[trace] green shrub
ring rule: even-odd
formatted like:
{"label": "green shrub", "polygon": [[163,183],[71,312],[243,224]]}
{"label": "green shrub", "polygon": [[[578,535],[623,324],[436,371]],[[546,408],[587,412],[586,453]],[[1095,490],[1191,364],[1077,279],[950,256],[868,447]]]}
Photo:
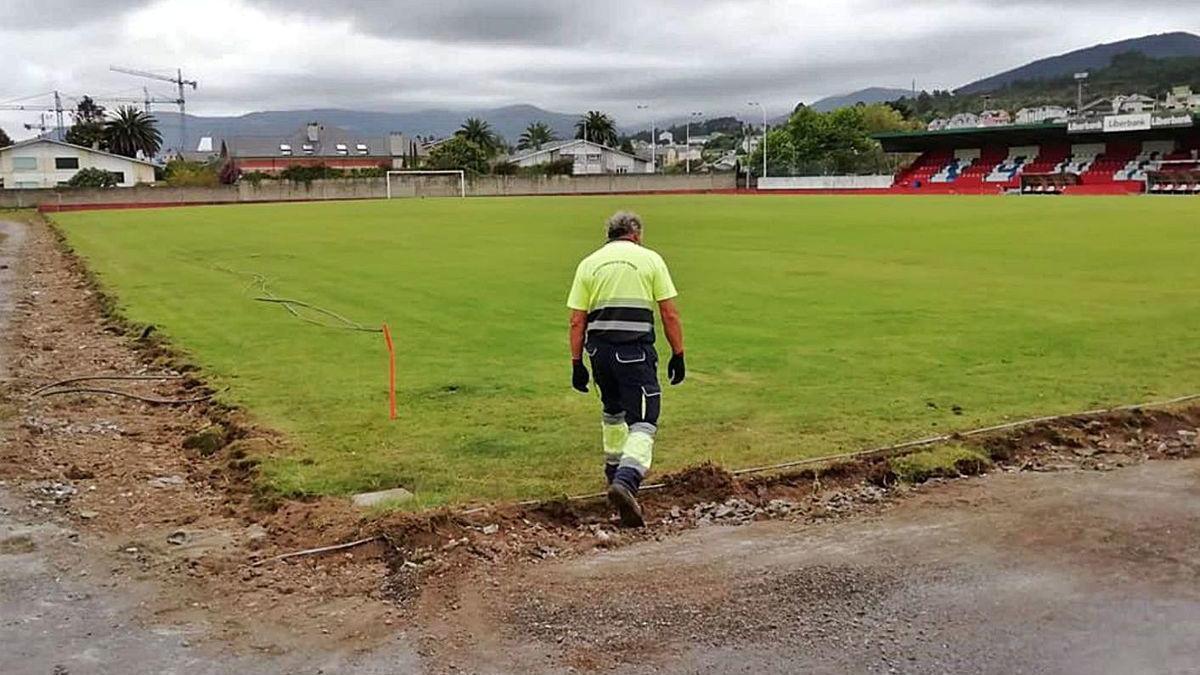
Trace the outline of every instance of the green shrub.
{"label": "green shrub", "polygon": [[88,167],[80,170],[67,182],[67,186],[77,188],[112,188],[118,186],[118,176],[114,173],[101,169],[92,167]]}
{"label": "green shrub", "polygon": [[430,168],[443,170],[450,169],[461,169],[474,174],[482,174],[488,171],[488,155],[480,146],[462,136],[456,136],[442,142],[430,152],[427,163]]}
{"label": "green shrub", "polygon": [[519,175],[534,177],[539,176],[572,175],[573,171],[574,162],[573,158],[568,157],[549,162],[543,163],[528,167],[522,167],[518,169]]}
{"label": "green shrub", "polygon": [[247,182],[257,188],[263,180],[273,180],[275,177],[267,173],[259,171],[244,172],[240,175],[239,180]]}
{"label": "green shrub", "polygon": [[491,172],[495,175],[513,176],[520,174],[521,168],[516,163],[508,161],[502,161],[495,164],[491,167]]}
{"label": "green shrub", "polygon": [[220,177],[217,167],[211,164],[180,159],[168,161],[164,174],[164,180],[171,187],[214,187],[220,184]]}
{"label": "green shrub", "polygon": [[281,171],[279,175],[279,179],[310,185],[315,180],[345,177],[345,171],[322,164],[311,166],[290,166]]}

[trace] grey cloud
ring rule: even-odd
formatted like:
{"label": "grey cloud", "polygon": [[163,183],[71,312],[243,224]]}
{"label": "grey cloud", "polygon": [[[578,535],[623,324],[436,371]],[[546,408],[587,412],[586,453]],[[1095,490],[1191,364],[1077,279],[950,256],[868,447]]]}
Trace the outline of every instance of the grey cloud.
{"label": "grey cloud", "polygon": [[65,31],[98,21],[114,18],[151,4],[154,0],[134,0],[118,3],[112,3],[95,0],[4,0],[0,5],[0,29],[44,29]]}
{"label": "grey cloud", "polygon": [[614,0],[592,3],[545,0],[500,1],[494,0],[453,0],[405,2],[380,2],[373,0],[346,0],[342,2],[329,2],[325,0],[249,0],[252,4],[272,11],[349,20],[361,31],[385,38],[412,38],[439,41],[459,41],[486,44],[510,44],[551,46],[592,43],[618,35],[639,38],[629,27],[640,20],[652,23],[660,17],[683,16],[706,7],[734,4],[734,0]]}
{"label": "grey cloud", "polygon": [[[76,94],[108,85],[116,91],[127,81],[103,73],[114,51],[127,44],[139,64],[179,65],[202,81],[189,107],[199,113],[321,107],[398,111],[424,107],[474,108],[525,102],[553,110],[606,109],[626,123],[649,119],[635,105],[650,104],[657,120],[693,110],[746,113],[746,100],[762,100],[776,116],[797,103],[870,86],[950,88],[1038,59],[1093,44],[1156,32],[1200,29],[1200,17],[1187,2],[1084,0],[1068,4],[1029,0],[933,0],[919,5],[888,0],[847,0],[834,4],[803,0],[608,0],[602,3],[555,0],[234,0],[210,5],[214,23],[240,21],[286,24],[287,33],[304,39],[278,45],[213,39],[213,27],[164,24],[167,39],[139,44],[118,19],[153,4],[155,22],[166,21],[184,6],[196,15],[197,0],[136,0],[118,5],[66,0],[0,0],[0,58],[10,75],[0,86],[0,99],[58,87]],[[50,40],[28,29],[57,31]]]}
{"label": "grey cloud", "polygon": [[[725,61],[653,69],[631,66],[611,66],[601,63],[543,69],[527,69],[503,74],[505,80],[533,87],[545,88],[561,96],[577,99],[596,98],[619,101],[653,102],[670,106],[697,105],[697,101],[720,102],[724,105],[741,106],[744,99],[776,96],[777,104],[791,106],[813,91],[822,95],[845,92],[829,89],[829,83],[838,83],[846,91],[870,85],[905,85],[922,73],[945,67],[946,62],[982,43],[1005,43],[1013,46],[1034,38],[1026,30],[1009,26],[976,28],[938,37],[934,42],[923,36],[912,40],[878,39],[870,52],[857,49],[836,50],[818,60],[807,54],[796,54],[785,59],[765,62]],[[964,83],[973,74],[965,71],[961,76]]]}

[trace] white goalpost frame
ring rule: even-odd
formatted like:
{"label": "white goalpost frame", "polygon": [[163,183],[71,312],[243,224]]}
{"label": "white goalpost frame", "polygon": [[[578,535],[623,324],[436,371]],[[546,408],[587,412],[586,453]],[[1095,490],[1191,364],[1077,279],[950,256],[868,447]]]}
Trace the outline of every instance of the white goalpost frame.
{"label": "white goalpost frame", "polygon": [[392,199],[391,177],[394,175],[456,175],[459,177],[460,197],[466,198],[465,177],[465,170],[390,170],[386,172],[386,189],[387,199]]}

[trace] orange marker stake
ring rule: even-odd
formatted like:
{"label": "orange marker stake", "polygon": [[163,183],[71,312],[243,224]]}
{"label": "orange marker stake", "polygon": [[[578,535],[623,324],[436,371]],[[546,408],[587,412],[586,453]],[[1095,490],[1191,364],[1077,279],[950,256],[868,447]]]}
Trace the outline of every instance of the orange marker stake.
{"label": "orange marker stake", "polygon": [[384,323],[382,329],[389,356],[389,419],[393,420],[397,419],[396,398],[395,357],[394,345],[388,324]]}

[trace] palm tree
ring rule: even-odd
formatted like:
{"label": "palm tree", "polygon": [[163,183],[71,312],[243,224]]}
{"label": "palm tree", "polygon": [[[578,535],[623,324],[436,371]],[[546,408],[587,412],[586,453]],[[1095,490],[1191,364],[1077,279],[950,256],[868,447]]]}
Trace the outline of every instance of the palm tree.
{"label": "palm tree", "polygon": [[576,125],[576,138],[583,139],[611,147],[615,147],[619,143],[615,124],[610,116],[600,111],[589,111]]}
{"label": "palm tree", "polygon": [[540,150],[542,146],[557,139],[552,129],[544,122],[539,121],[530,124],[519,138],[517,148],[520,150],[526,150],[531,149]]}
{"label": "palm tree", "polygon": [[153,157],[162,146],[162,134],[158,131],[156,120],[150,115],[131,106],[122,106],[117,109],[113,117],[105,125],[104,133],[106,146],[110,152],[128,157],[136,157],[139,151],[147,158]]}
{"label": "palm tree", "polygon": [[498,136],[492,131],[489,122],[473,117],[467,119],[455,134],[479,146],[486,154],[490,158],[496,155],[502,145]]}

